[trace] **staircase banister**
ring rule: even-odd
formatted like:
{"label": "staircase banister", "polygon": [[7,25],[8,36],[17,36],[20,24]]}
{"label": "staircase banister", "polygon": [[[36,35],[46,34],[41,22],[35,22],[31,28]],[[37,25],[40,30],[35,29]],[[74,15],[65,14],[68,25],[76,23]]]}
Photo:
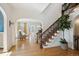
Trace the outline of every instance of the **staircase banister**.
{"label": "staircase banister", "polygon": [[51,28],[54,24],[58,22],[60,20],[56,20],[53,24],[49,26],[50,27],[46,29],[42,34],[43,35],[46,31],[50,30],[48,29]]}

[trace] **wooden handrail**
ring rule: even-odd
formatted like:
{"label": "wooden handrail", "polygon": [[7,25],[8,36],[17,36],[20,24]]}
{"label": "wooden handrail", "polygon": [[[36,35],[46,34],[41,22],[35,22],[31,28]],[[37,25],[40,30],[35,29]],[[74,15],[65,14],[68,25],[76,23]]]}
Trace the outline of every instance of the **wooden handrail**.
{"label": "wooden handrail", "polygon": [[53,24],[49,26],[50,27],[46,29],[42,34],[42,35],[47,31],[55,24],[60,20],[56,20]]}
{"label": "wooden handrail", "polygon": [[75,7],[79,5],[79,3],[66,3],[62,5],[62,7],[63,9],[64,5],[68,4],[68,5],[64,10],[62,9],[63,11],[67,11],[67,10]]}

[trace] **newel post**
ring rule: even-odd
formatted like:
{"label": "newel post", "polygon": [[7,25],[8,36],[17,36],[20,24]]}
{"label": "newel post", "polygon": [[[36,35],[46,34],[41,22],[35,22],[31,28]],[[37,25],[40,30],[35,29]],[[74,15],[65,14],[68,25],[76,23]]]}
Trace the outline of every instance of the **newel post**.
{"label": "newel post", "polygon": [[42,41],[42,30],[43,29],[39,30],[40,34],[40,48],[42,49],[43,48]]}

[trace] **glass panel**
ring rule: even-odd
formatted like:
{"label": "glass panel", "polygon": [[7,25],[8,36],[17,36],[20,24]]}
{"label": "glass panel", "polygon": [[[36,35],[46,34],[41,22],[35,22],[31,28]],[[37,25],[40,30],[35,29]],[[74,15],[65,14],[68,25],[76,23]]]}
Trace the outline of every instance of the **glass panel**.
{"label": "glass panel", "polygon": [[4,32],[4,20],[1,10],[0,13],[0,32]]}

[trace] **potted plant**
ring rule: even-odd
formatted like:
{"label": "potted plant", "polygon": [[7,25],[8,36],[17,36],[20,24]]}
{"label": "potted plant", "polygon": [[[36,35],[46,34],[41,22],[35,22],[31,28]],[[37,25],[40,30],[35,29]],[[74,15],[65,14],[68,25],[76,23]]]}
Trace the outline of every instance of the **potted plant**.
{"label": "potted plant", "polygon": [[71,27],[71,21],[69,21],[69,15],[67,13],[66,15],[62,15],[58,20],[59,20],[59,30],[62,30],[63,34],[63,39],[62,37],[60,41],[61,45],[61,48],[65,50],[68,48],[68,44],[65,38],[64,37],[64,33],[65,29],[69,30]]}

